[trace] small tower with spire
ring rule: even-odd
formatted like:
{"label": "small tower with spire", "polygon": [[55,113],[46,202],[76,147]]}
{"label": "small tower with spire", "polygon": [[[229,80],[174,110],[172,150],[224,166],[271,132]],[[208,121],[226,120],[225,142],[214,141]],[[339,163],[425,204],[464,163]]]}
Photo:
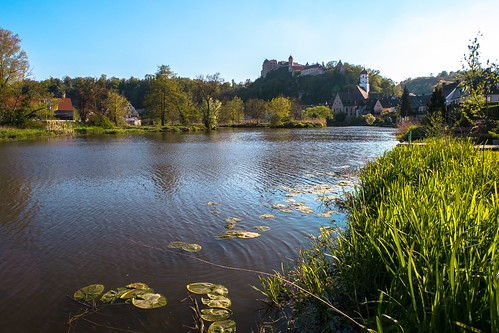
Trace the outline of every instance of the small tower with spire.
{"label": "small tower with spire", "polygon": [[293,68],[293,57],[290,55],[288,59],[288,68],[289,72],[292,72]]}
{"label": "small tower with spire", "polygon": [[359,86],[364,89],[368,94],[369,92],[369,84],[368,73],[365,68],[364,68],[360,75],[360,82]]}

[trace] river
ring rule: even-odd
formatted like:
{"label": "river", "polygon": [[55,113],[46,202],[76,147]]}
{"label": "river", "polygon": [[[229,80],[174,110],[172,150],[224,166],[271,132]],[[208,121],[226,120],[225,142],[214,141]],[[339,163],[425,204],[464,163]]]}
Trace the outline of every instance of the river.
{"label": "river", "polygon": [[[262,295],[250,287],[260,285],[256,274],[224,268],[199,261],[196,257],[219,265],[269,272],[280,269],[280,263],[296,258],[300,247],[307,247],[311,236],[318,236],[320,227],[345,220],[341,211],[325,218],[317,215],[327,208],[316,200],[319,196],[313,189],[321,184],[331,192],[326,195],[343,196],[356,170],[369,160],[396,146],[393,129],[370,127],[344,127],[319,129],[222,129],[209,133],[169,133],[138,136],[111,136],[76,138],[50,138],[33,141],[1,142],[0,148],[0,332],[68,332],[67,319],[79,313],[83,307],[66,296],[89,284],[100,283],[108,290],[136,282],[144,282],[168,299],[168,304],[160,309],[140,310],[130,305],[106,307],[101,311],[74,322],[70,332],[117,332],[104,326],[144,332],[188,332],[194,324],[186,285],[193,282],[212,282],[225,285],[229,290],[234,319],[240,332],[258,331]],[[240,217],[237,227],[252,231],[258,226],[270,226],[270,230],[253,239],[221,239],[217,236],[226,232],[226,218]],[[290,198],[303,202],[315,212],[306,214],[297,210],[287,213],[271,207],[276,203],[288,205]],[[166,247],[175,240],[202,245],[202,251],[192,253]],[[262,214],[274,214],[274,219],[261,219]],[[290,191],[298,192],[296,197],[285,196]]]}

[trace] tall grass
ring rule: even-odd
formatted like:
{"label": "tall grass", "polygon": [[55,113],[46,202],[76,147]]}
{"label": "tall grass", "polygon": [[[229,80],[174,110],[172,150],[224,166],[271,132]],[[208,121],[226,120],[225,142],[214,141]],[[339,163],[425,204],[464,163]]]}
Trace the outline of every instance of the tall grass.
{"label": "tall grass", "polygon": [[[322,293],[323,297],[335,297],[342,303],[338,306],[372,329],[388,332],[400,331],[413,332],[499,331],[499,265],[497,247],[499,243],[499,215],[498,200],[499,164],[496,153],[474,150],[471,143],[448,139],[429,142],[426,146],[399,146],[366,166],[359,174],[359,185],[348,205],[349,218],[347,231],[337,234],[325,234],[309,253],[314,259],[304,258],[291,273],[306,288],[310,287]],[[321,267],[327,277],[324,291],[300,276],[306,267]],[[281,298],[289,299],[289,295],[298,300],[285,286],[280,286]],[[324,310],[323,319],[331,317]],[[264,280],[267,290],[271,284]]]}

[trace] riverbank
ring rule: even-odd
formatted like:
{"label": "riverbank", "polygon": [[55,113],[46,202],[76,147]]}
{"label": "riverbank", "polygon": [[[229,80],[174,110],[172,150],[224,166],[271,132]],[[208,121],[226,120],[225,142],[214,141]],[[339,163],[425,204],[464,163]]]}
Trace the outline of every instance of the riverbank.
{"label": "riverbank", "polygon": [[17,129],[19,128],[0,128],[0,140],[6,141],[13,140],[20,140],[54,136],[73,136],[96,135],[123,134],[143,134],[150,133],[173,132],[193,132],[207,130],[203,125],[194,125],[186,126],[178,125],[156,126],[146,126],[134,127],[130,126],[106,128],[94,126],[88,126],[82,123],[74,122],[66,122],[64,123],[58,123],[48,126],[44,125],[33,128]]}
{"label": "riverbank", "polygon": [[[471,143],[457,140],[431,141],[426,145],[400,145],[364,167],[360,173],[358,188],[347,203],[348,219],[346,231],[323,227],[320,238],[313,242],[310,250],[302,252],[296,263],[274,278],[262,280],[262,290],[271,306],[277,309],[293,311],[289,325],[316,331],[332,331],[348,327],[362,327],[380,331],[412,331],[437,332],[467,330],[474,331],[499,331],[499,283],[496,278],[499,267],[496,259],[499,236],[498,226],[499,220],[498,200],[499,166],[497,153],[483,150],[476,150]],[[306,294],[281,279],[291,281],[314,295]],[[339,314],[334,308],[341,310],[345,315]]]}

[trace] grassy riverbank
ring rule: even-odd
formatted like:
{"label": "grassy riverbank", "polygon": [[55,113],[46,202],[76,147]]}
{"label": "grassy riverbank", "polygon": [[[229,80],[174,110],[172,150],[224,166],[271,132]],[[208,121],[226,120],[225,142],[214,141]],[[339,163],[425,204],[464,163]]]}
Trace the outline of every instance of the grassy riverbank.
{"label": "grassy riverbank", "polygon": [[160,132],[184,132],[201,131],[207,129],[201,125],[182,126],[180,125],[156,126],[143,126],[137,127],[133,126],[111,127],[107,128],[96,126],[89,126],[83,123],[75,122],[39,122],[32,125],[28,128],[20,129],[18,128],[0,127],[0,140],[22,140],[42,137],[59,136],[71,136],[94,135],[123,134],[140,134]]}
{"label": "grassy riverbank", "polygon": [[[262,290],[267,296],[269,303],[282,310],[291,309],[291,320],[294,326],[320,332],[334,330],[350,325],[388,332],[400,331],[443,332],[466,331],[484,332],[499,331],[499,262],[497,258],[499,212],[498,205],[499,163],[497,153],[475,150],[471,143],[452,140],[434,141],[425,146],[399,146],[366,166],[359,174],[359,186],[348,204],[348,226],[342,233],[323,228],[320,238],[314,242],[311,250],[303,252],[296,263],[276,278],[262,280]],[[281,277],[291,281],[331,304],[329,306],[283,282]],[[359,326],[333,310],[333,305],[350,316]]]}

